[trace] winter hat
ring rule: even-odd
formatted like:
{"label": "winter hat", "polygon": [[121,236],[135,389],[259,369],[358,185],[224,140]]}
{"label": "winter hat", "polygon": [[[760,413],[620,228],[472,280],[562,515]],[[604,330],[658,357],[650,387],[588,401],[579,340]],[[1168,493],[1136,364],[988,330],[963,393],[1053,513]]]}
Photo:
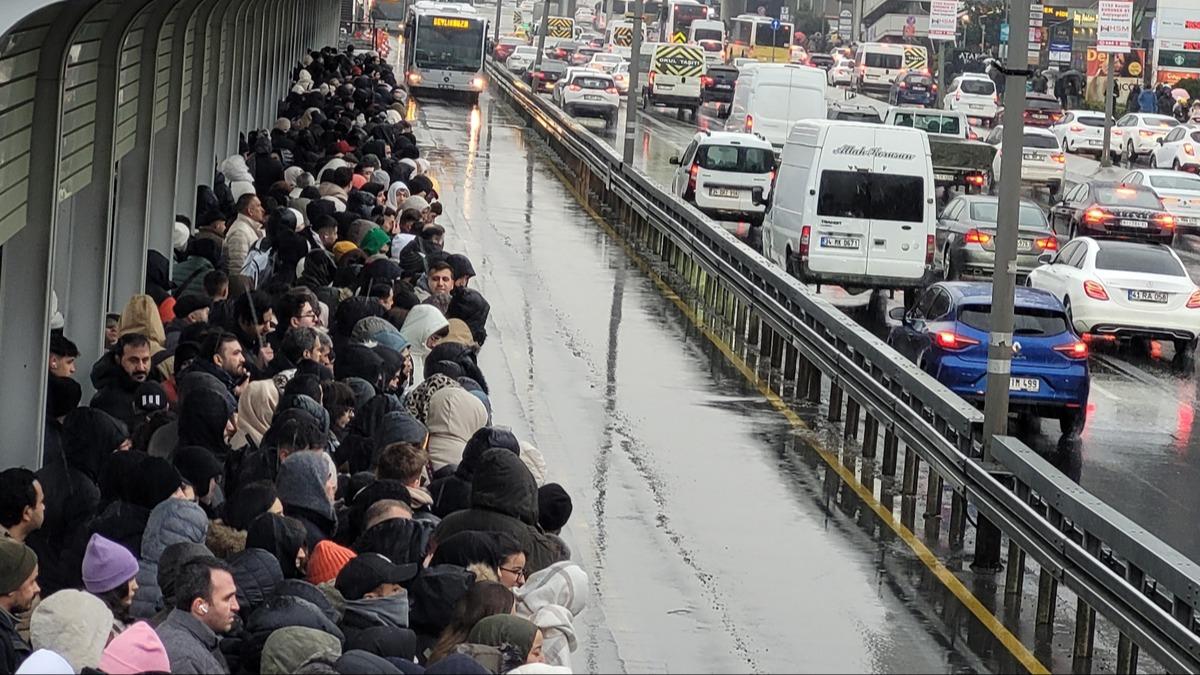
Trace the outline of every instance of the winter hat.
{"label": "winter hat", "polygon": [[224,470],[221,463],[210,450],[201,446],[186,446],[176,451],[174,458],[174,465],[182,476],[195,490],[197,497],[202,498],[208,495],[211,484],[211,479],[220,476]]}
{"label": "winter hat", "polygon": [[186,249],[190,235],[190,230],[186,224],[176,221],[173,226],[172,239],[172,246],[175,251],[183,252]]}
{"label": "winter hat", "polygon": [[17,675],[33,674],[42,675],[70,675],[77,672],[67,660],[57,653],[47,649],[38,649],[28,656],[16,670]]}
{"label": "winter hat", "polygon": [[419,569],[418,564],[396,564],[380,553],[365,553],[349,561],[338,575],[334,586],[350,601],[361,600],[365,595],[384,583],[406,584],[418,575]]}
{"label": "winter hat", "polygon": [[170,497],[182,485],[183,480],[179,473],[171,463],[164,458],[151,456],[144,459],[138,464],[136,471],[138,479],[131,482],[130,495],[130,501],[135,504],[151,510],[160,503]]}
{"label": "winter hat", "polygon": [[337,544],[329,540],[321,540],[313,550],[309,558],[307,569],[309,583],[319,584],[335,580],[345,565],[357,555],[353,550]]}
{"label": "winter hat", "polygon": [[146,672],[170,672],[171,668],[168,655],[163,644],[155,631],[148,623],[139,621],[115,637],[103,651],[99,666],[100,670],[110,675],[127,675]]}
{"label": "winter hat", "polygon": [[135,391],[134,404],[135,408],[139,413],[146,414],[166,409],[168,405],[167,393],[161,384],[152,380],[145,380]]}
{"label": "winter hat", "polygon": [[177,317],[186,317],[194,311],[211,307],[213,301],[207,295],[200,293],[188,293],[179,298],[176,302],[174,310]]}
{"label": "winter hat", "polygon": [[88,542],[82,564],[82,578],[87,591],[98,595],[117,588],[136,576],[139,570],[138,562],[128,549],[98,534],[93,534]]}
{"label": "winter hat", "polygon": [[447,257],[447,263],[451,266],[454,279],[465,277],[475,277],[476,273],[471,262],[468,257],[462,254],[452,254]]}
{"label": "winter hat", "polygon": [[333,247],[333,253],[335,260],[340,260],[344,255],[357,248],[359,248],[352,242],[343,240],[335,243]]}
{"label": "winter hat", "polygon": [[341,644],[338,637],[317,629],[304,626],[287,626],[273,631],[263,644],[260,670],[263,675],[282,675],[295,672],[307,663],[317,659],[336,661],[342,654]]}
{"label": "winter hat", "polygon": [[367,232],[360,243],[360,247],[369,255],[374,255],[380,252],[383,247],[391,242],[391,237],[381,228],[377,226]]}
{"label": "winter hat", "polygon": [[556,483],[548,483],[538,489],[538,523],[545,531],[558,532],[567,523],[572,513],[573,507],[572,501],[569,495],[562,486]]}
{"label": "winter hat", "polygon": [[25,545],[12,539],[0,538],[0,595],[6,595],[18,589],[27,581],[37,565],[37,557],[33,550]]}
{"label": "winter hat", "polygon": [[70,663],[77,673],[84,668],[97,668],[112,628],[113,616],[108,607],[96,596],[74,589],[63,589],[44,599],[33,611],[30,621],[30,635],[32,646],[36,649],[46,648],[58,653]]}

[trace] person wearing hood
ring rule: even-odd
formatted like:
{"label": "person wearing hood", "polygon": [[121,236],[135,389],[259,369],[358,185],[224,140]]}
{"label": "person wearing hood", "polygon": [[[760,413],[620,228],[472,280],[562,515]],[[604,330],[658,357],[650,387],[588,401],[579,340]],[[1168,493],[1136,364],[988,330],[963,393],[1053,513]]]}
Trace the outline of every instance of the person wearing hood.
{"label": "person wearing hood", "polygon": [[139,333],[128,333],[121,336],[114,347],[97,361],[91,372],[91,381],[96,390],[89,405],[93,408],[104,411],[128,427],[133,421],[135,414],[135,393],[138,387],[151,376],[152,347],[150,338]]}
{"label": "person wearing hood", "polygon": [[118,499],[112,502],[90,525],[91,532],[122,545],[136,557],[141,551],[143,535],[151,512],[161,502],[172,497],[183,497],[183,479],[171,463],[164,458],[141,455],[130,452],[135,464],[123,474],[125,485]]}
{"label": "person wearing hood", "polygon": [[207,515],[212,517],[220,513],[219,509],[224,503],[223,494],[218,484],[218,479],[222,476],[223,466],[213,453],[205,447],[197,445],[184,445],[176,450],[172,462],[185,482],[185,486],[190,487],[196,498]]}
{"label": "person wearing hood", "polygon": [[149,518],[144,536],[136,583],[138,587],[130,611],[131,616],[137,618],[150,618],[165,606],[164,593],[158,582],[160,557],[169,545],[184,542],[201,545],[206,539],[209,522],[202,508],[196,503],[182,499],[167,499],[154,508]]}
{"label": "person wearing hood", "polygon": [[18,631],[18,615],[22,615],[31,608],[40,591],[38,580],[39,575],[38,556],[30,547],[8,538],[0,537],[0,672],[11,674],[32,651]]}
{"label": "person wearing hood", "polygon": [[257,380],[247,384],[238,402],[237,428],[230,445],[234,448],[244,448],[248,446],[257,449],[270,425],[280,398],[280,391],[271,380]]}
{"label": "person wearing hood", "polygon": [[517,603],[514,614],[528,619],[540,628],[544,636],[543,651],[546,663],[554,666],[571,667],[570,654],[576,647],[576,637],[572,621],[587,607],[590,590],[588,574],[577,564],[568,560],[554,564],[530,576],[521,588],[515,589]]}
{"label": "person wearing hood", "polygon": [[268,597],[274,594],[276,586],[284,580],[281,566],[277,558],[269,551],[257,548],[247,548],[229,559],[229,564],[236,586],[239,605],[243,616],[247,616],[264,603]]}
{"label": "person wearing hood", "polygon": [[98,667],[113,625],[112,613],[99,598],[86,592],[70,589],[64,589],[46,597],[34,610],[30,622],[30,640],[34,649],[47,649],[64,657],[77,672]]}
{"label": "person wearing hood", "polygon": [[139,571],[137,559],[132,553],[119,544],[94,533],[90,540],[83,560],[82,573],[85,588],[90,593],[100,599],[112,614],[112,634],[118,634],[127,628],[129,613],[137,588],[136,577]]}
{"label": "person wearing hood", "polygon": [[[196,237],[188,245],[184,259],[172,268],[171,279],[175,287],[175,298],[182,298],[188,295],[200,295],[204,293],[203,278],[209,272],[220,267],[222,262],[221,258],[224,239],[219,240],[211,237]],[[182,314],[177,306],[174,311],[177,317]]]}
{"label": "person wearing hood", "polygon": [[334,538],[337,528],[337,518],[334,503],[337,486],[337,472],[332,460],[327,454],[319,452],[298,452],[289,456],[281,463],[276,481],[277,493],[284,507],[284,514],[297,519],[305,526],[307,533],[307,544],[311,551],[321,541]]}
{"label": "person wearing hood", "polygon": [[334,636],[316,629],[300,626],[288,626],[275,631],[267,638],[262,650],[260,672],[264,675],[288,675],[296,672],[306,664],[318,660],[330,663],[335,662],[342,654],[341,642]]}
{"label": "person wearing hood", "polygon": [[237,216],[226,233],[223,245],[223,253],[225,260],[225,270],[231,277],[242,274],[243,267],[250,250],[264,235],[264,225],[268,214],[251,186],[250,191],[238,197],[236,205]]}
{"label": "person wearing hood", "polygon": [[287,579],[301,579],[305,576],[308,556],[308,551],[305,543],[307,535],[303,523],[293,518],[273,513],[266,513],[253,520],[247,531],[246,549],[262,549],[272,553],[279,562],[282,574]]}
{"label": "person wearing hood", "polygon": [[376,394],[355,415],[348,428],[347,436],[339,446],[335,457],[336,463],[340,466],[348,466],[350,473],[370,470],[374,467],[373,460],[378,450],[374,444],[374,436],[388,413],[401,411],[404,407],[396,397],[385,394]]}
{"label": "person wearing hood", "polygon": [[413,364],[414,385],[419,384],[424,378],[424,363],[426,358],[433,349],[449,331],[448,321],[442,313],[430,305],[417,305],[410,310],[401,329],[401,334],[410,345]]}
{"label": "person wearing hood", "polygon": [[496,614],[484,618],[477,622],[468,635],[467,643],[496,647],[507,645],[516,647],[525,664],[543,663],[543,635],[536,625],[524,618],[507,614]]}
{"label": "person wearing hood", "polygon": [[486,323],[490,313],[490,305],[479,291],[463,286],[454,288],[451,292],[451,300],[446,315],[448,319],[460,319],[470,328],[473,339],[477,345],[482,346],[487,339]]}
{"label": "person wearing hood", "polygon": [[530,575],[566,558],[566,553],[556,538],[541,531],[537,525],[538,507],[536,482],[519,457],[508,449],[493,448],[484,452],[474,473],[471,494],[471,509],[446,515],[433,535],[436,541],[443,541],[460,532],[471,530],[499,532],[506,532],[515,536],[526,554],[525,574]]}
{"label": "person wearing hood", "polygon": [[364,553],[349,561],[342,569],[336,578],[335,587],[346,600],[346,609],[340,625],[348,640],[354,639],[360,632],[377,627],[407,628],[409,620],[409,606],[407,593],[403,586],[417,576],[419,564],[396,564],[383,555],[376,553]]}
{"label": "person wearing hood", "polygon": [[471,393],[460,387],[448,387],[437,392],[431,396],[426,424],[429,430],[428,448],[431,466],[435,472],[448,465],[455,465],[459,463],[468,440],[488,423],[488,413],[482,402]]}
{"label": "person wearing hood", "polygon": [[485,427],[478,430],[468,441],[463,451],[461,460],[452,474],[434,478],[428,489],[434,502],[431,508],[435,515],[444,518],[451,513],[470,508],[471,485],[476,467],[484,452],[490,448],[504,448],[516,455],[520,455],[520,443],[510,430],[496,427]]}

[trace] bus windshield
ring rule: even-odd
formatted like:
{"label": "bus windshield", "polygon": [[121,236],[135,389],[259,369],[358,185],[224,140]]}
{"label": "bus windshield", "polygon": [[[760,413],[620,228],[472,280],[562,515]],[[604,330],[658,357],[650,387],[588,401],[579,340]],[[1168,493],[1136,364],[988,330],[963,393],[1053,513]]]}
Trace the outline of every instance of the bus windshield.
{"label": "bus windshield", "polygon": [[772,29],[771,23],[767,22],[757,24],[756,28],[755,43],[756,46],[771,47],[786,47],[790,46],[792,39],[792,33],[791,26],[786,24],[781,24],[777,30]]}
{"label": "bus windshield", "polygon": [[414,61],[418,67],[423,68],[473,72],[482,69],[484,23],[460,17],[420,16],[415,43]]}

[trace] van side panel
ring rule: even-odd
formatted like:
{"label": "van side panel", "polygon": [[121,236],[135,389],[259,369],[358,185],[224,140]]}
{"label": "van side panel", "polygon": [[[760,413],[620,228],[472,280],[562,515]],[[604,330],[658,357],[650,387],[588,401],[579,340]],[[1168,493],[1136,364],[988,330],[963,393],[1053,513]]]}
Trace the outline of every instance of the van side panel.
{"label": "van side panel", "polygon": [[801,227],[806,221],[805,209],[813,201],[808,195],[813,177],[812,171],[817,151],[815,146],[817,138],[816,133],[795,143],[800,133],[794,133],[772,191],[773,197],[770,217],[772,221],[771,227],[765,228],[764,233],[769,233],[771,240],[768,244],[771,258],[782,267],[786,267],[785,255],[798,255]]}

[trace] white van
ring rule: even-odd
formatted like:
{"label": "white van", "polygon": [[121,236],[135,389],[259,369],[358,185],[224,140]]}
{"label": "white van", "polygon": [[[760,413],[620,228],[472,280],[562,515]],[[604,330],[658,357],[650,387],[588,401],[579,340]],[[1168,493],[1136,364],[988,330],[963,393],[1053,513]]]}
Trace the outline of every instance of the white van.
{"label": "white van", "polygon": [[921,58],[921,54],[926,54],[924,47],[917,45],[871,42],[860,44],[855,57],[856,68],[852,77],[852,89],[861,92],[868,90],[889,90],[900,72],[915,65],[919,68],[928,68],[927,57]]}
{"label": "white van", "polygon": [[826,73],[821,69],[795,64],[776,64],[760,63],[752,68],[741,71],[737,81],[729,116],[725,123],[725,130],[760,134],[775,147],[777,152],[782,149],[792,123],[807,119],[823,119],[827,117],[826,90]]}
{"label": "white van", "polygon": [[762,231],[765,255],[805,283],[840,285],[851,292],[869,289],[920,289],[932,280],[936,225],[935,185],[928,136],[918,129],[832,120],[806,120],[794,124],[788,137]]}

